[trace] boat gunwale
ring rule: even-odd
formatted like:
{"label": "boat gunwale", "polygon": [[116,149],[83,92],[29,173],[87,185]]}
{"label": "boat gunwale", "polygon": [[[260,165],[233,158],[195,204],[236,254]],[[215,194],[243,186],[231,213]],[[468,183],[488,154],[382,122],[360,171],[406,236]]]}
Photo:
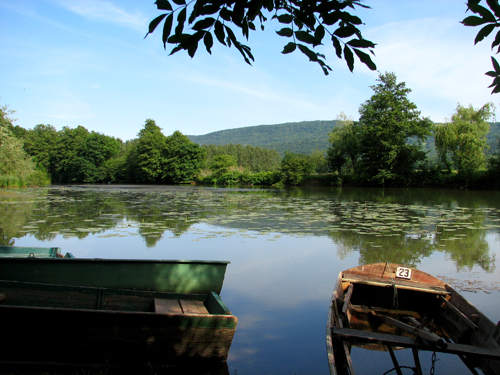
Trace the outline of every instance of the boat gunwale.
{"label": "boat gunwale", "polygon": [[326,344],[328,363],[329,369],[331,375],[337,375],[334,349],[333,345],[332,328],[334,324],[334,320],[336,316],[334,307],[334,303],[337,303],[338,293],[340,287],[342,283],[342,278],[343,272],[340,272],[337,279],[332,295],[328,311],[326,333]]}
{"label": "boat gunwale", "polygon": [[7,309],[19,309],[29,311],[35,311],[39,310],[44,311],[54,311],[83,313],[109,315],[126,316],[148,316],[171,317],[193,318],[206,319],[217,318],[221,318],[229,320],[238,319],[237,317],[231,314],[211,314],[213,313],[206,314],[184,313],[180,314],[176,313],[162,313],[139,311],[130,311],[110,310],[88,309],[75,308],[55,307],[24,306],[16,305],[5,305],[0,302],[0,310]]}
{"label": "boat gunwale", "polygon": [[197,260],[166,260],[160,259],[156,260],[152,259],[122,259],[100,258],[79,258],[71,257],[52,258],[38,257],[13,257],[12,258],[6,257],[1,258],[1,262],[19,262],[20,259],[24,259],[29,262],[29,261],[46,262],[57,262],[64,261],[62,262],[83,263],[88,262],[92,263],[94,262],[117,263],[155,263],[170,264],[168,263],[177,264],[205,264],[226,265],[232,263],[229,261]]}

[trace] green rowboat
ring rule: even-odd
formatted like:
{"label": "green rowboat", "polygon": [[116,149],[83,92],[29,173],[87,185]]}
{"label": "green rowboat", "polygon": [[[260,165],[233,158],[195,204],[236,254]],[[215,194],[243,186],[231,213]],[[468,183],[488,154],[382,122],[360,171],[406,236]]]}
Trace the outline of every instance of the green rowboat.
{"label": "green rowboat", "polygon": [[32,256],[40,258],[41,257],[53,258],[57,257],[61,257],[61,249],[58,247],[30,247],[8,246],[0,245],[0,257],[25,257]]}
{"label": "green rowboat", "polygon": [[206,294],[212,292],[219,294],[222,288],[228,261],[166,260],[97,259],[73,258],[0,257],[0,280],[92,287],[154,291],[162,292]]}
{"label": "green rowboat", "polygon": [[91,366],[117,367],[124,366],[148,366],[153,368],[196,363],[222,363],[226,361],[238,321],[216,293],[185,294],[45,284],[11,281],[0,281],[0,331],[5,344],[0,353],[0,363],[11,365],[23,365],[54,364],[84,367]]}

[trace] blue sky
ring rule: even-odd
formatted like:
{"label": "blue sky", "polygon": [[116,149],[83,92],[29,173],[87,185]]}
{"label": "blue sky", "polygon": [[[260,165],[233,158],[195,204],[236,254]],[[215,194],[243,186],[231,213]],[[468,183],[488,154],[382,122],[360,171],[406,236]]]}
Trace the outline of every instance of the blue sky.
{"label": "blue sky", "polygon": [[[52,124],[58,131],[64,126],[74,128],[80,124],[90,130],[127,140],[135,138],[147,118],[153,118],[167,136],[178,130],[187,135],[198,135],[220,130],[250,126],[314,120],[333,120],[342,111],[357,120],[359,106],[372,95],[371,85],[375,84],[378,74],[356,61],[354,73],[350,72],[345,63],[335,57],[333,47],[326,45],[321,48],[334,72],[325,77],[320,68],[298,52],[282,56],[281,51],[288,40],[275,34],[280,25],[268,24],[265,30],[252,33],[248,43],[256,60],[251,67],[246,64],[236,49],[214,44],[211,56],[200,46],[193,60],[183,51],[171,56],[162,47],[160,29],[144,39],[150,21],[160,14],[153,1],[108,0],[0,0],[0,103],[15,111],[16,124],[29,129],[38,124]],[[473,42],[478,29],[465,27],[459,23],[466,15],[464,1],[450,0],[375,0],[365,2],[373,9],[355,11],[365,24],[361,28],[364,37],[377,43],[375,61],[380,72],[392,71],[413,90],[409,97],[424,115],[437,123],[451,117],[458,103],[479,107],[488,102],[498,103],[498,96],[490,95],[490,78],[483,74],[491,68],[491,38],[475,46]]]}

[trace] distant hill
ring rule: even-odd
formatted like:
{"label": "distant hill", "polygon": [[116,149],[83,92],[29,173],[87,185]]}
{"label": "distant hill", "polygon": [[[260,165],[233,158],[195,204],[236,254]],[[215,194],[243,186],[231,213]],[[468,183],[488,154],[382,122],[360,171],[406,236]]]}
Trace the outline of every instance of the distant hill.
{"label": "distant hill", "polygon": [[338,120],[332,120],[330,121],[309,121],[289,123],[273,125],[264,125],[224,130],[197,136],[188,135],[188,138],[195,143],[200,144],[213,144],[217,145],[234,144],[238,144],[256,146],[278,150],[282,156],[286,151],[309,154],[316,150],[325,151],[329,147],[328,134],[335,126]]}
{"label": "distant hill", "polygon": [[[326,151],[329,146],[328,137],[328,133],[337,125],[337,120],[325,121],[308,121],[270,125],[263,125],[224,130],[196,136],[187,135],[190,140],[198,144],[213,144],[217,145],[236,144],[256,146],[277,150],[283,156],[285,151],[289,152],[311,154],[314,150]],[[491,123],[490,132],[487,137],[490,148],[486,153],[489,155],[498,152],[498,140],[500,136],[500,122]],[[430,151],[430,157],[436,157],[436,153],[434,147],[434,140],[431,136],[426,143],[426,149]]]}

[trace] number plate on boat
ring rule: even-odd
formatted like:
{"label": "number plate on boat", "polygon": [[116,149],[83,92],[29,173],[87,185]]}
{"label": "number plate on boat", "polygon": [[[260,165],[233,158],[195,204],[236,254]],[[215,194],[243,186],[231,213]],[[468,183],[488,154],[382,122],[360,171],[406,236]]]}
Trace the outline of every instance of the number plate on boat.
{"label": "number plate on boat", "polygon": [[396,273],[396,277],[401,278],[407,279],[411,279],[411,270],[410,268],[402,267],[397,267]]}

